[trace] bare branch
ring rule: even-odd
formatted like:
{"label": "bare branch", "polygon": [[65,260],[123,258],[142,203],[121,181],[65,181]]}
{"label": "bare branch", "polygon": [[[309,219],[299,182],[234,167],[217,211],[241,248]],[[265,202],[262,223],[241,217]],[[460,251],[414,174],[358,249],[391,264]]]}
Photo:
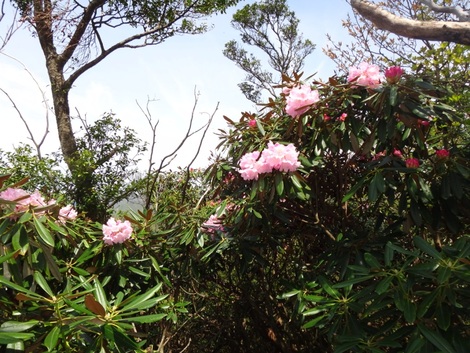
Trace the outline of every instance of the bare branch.
{"label": "bare branch", "polygon": [[[189,171],[190,167],[194,162],[200,152],[202,144],[205,138],[206,134],[218,108],[218,104],[206,123],[202,126],[196,129],[193,129],[193,125],[195,117],[195,111],[199,101],[199,93],[194,89],[194,102],[188,127],[184,135],[175,149],[162,158],[158,167],[155,171],[151,170],[154,164],[153,159],[154,150],[156,143],[156,130],[158,123],[153,124],[151,118],[151,114],[148,109],[148,101],[145,111],[138,103],[138,105],[142,112],[146,117],[152,129],[153,136],[150,151],[151,154],[148,172],[148,178],[152,174],[152,179],[147,182],[146,191],[146,201],[145,208],[149,208],[151,200],[151,193],[154,189],[160,175],[163,170],[170,165],[173,160],[177,157],[177,154],[188,140],[190,138],[198,132],[203,131],[203,135],[199,141],[198,147],[194,156],[186,168],[186,177],[189,178]],[[183,194],[182,200],[184,201],[185,195]]]}
{"label": "bare branch", "polygon": [[470,21],[470,11],[466,11],[464,10],[459,6],[442,6],[438,5],[431,0],[417,0],[421,3],[425,5],[435,12],[451,14],[455,15],[459,20],[463,22]]}
{"label": "bare branch", "polygon": [[378,5],[362,0],[351,0],[351,5],[359,14],[373,23],[377,28],[389,31],[398,35],[416,39],[435,41],[454,42],[459,44],[470,45],[470,22],[431,21],[422,21],[412,20],[400,17],[382,9]]}
{"label": "bare branch", "polygon": [[[199,155],[201,148],[207,132],[209,128],[218,109],[219,104],[218,102],[213,112],[210,116],[207,123],[206,124],[201,138],[200,138],[198,147],[195,154],[193,158],[190,162],[186,167],[186,177],[185,182],[183,186],[182,194],[181,203],[184,203],[186,197],[186,193],[189,182],[190,176],[190,168],[196,159]],[[196,92],[195,93],[195,99],[197,99]]]}
{"label": "bare branch", "polygon": [[[20,28],[22,24],[21,21],[17,21],[18,11],[16,10],[11,21],[11,24],[5,32],[5,35],[2,37],[0,37],[0,52],[4,48],[11,38],[16,31]],[[5,0],[2,0],[0,8],[0,22],[4,19],[5,15],[5,11],[4,8],[5,4]]]}
{"label": "bare branch", "polygon": [[39,83],[32,74],[26,67],[24,64],[15,58],[8,55],[4,53],[1,53],[4,55],[20,64],[23,68],[28,74],[34,82],[36,86],[40,92],[42,97],[42,102],[45,106],[45,115],[46,125],[44,133],[41,138],[39,142],[37,142],[26,120],[19,109],[16,105],[14,101],[6,91],[0,88],[1,91],[5,94],[12,104],[14,109],[16,110],[20,118],[23,122],[30,136],[30,139],[33,143],[36,149],[39,160],[42,158],[40,149],[42,146],[49,132],[49,114],[50,108],[47,102],[47,98],[45,92],[41,88]]}

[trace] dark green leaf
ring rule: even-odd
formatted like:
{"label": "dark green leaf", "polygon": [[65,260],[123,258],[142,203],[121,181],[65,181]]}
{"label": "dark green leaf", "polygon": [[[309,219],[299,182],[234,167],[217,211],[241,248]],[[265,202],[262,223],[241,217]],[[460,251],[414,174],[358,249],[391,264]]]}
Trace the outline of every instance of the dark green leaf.
{"label": "dark green leaf", "polygon": [[418,324],[418,328],[425,338],[430,342],[437,348],[443,352],[446,353],[456,353],[455,351],[448,341],[443,338],[437,330],[431,331],[423,325],[422,324]]}
{"label": "dark green leaf", "polygon": [[34,217],[33,221],[38,235],[43,242],[51,247],[54,247],[55,243],[53,237],[49,231],[44,225],[41,221]]}
{"label": "dark green leaf", "polygon": [[425,240],[418,236],[414,236],[413,241],[414,245],[425,253],[431,256],[436,259],[441,259],[442,257],[440,253]]}

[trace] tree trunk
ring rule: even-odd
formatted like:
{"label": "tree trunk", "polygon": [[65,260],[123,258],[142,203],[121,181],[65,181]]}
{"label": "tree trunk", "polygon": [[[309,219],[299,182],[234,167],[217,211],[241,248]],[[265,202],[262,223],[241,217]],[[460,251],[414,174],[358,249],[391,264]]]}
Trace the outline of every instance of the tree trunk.
{"label": "tree trunk", "polygon": [[33,4],[34,8],[34,22],[39,41],[46,61],[46,65],[51,86],[54,109],[57,125],[60,144],[64,159],[71,171],[73,170],[72,160],[77,150],[76,140],[72,129],[68,96],[72,84],[64,79],[64,69],[67,59],[58,54],[54,42],[54,32],[52,26],[53,25],[52,12],[53,5],[50,0],[34,0]]}
{"label": "tree trunk", "polygon": [[59,140],[64,159],[71,171],[73,170],[73,164],[71,162],[77,151],[77,146],[75,137],[73,131],[71,122],[69,102],[69,97],[68,97],[70,88],[65,83],[62,73],[49,68],[51,66],[55,66],[54,63],[48,64],[48,70],[51,86],[54,109],[58,131]]}

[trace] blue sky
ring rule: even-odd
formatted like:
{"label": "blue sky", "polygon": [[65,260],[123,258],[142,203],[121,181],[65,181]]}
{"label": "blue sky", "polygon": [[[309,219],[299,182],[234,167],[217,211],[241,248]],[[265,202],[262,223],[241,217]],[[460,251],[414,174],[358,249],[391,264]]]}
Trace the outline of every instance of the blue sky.
{"label": "blue sky", "polygon": [[[219,143],[215,131],[226,126],[222,115],[238,120],[241,112],[256,110],[244,97],[236,85],[244,79],[244,73],[221,54],[227,41],[239,38],[238,32],[231,27],[230,21],[235,10],[254,1],[243,1],[235,8],[229,10],[226,14],[213,17],[207,20],[215,26],[210,32],[201,35],[172,37],[161,45],[133,50],[123,49],[112,54],[101,63],[84,74],[76,82],[70,97],[72,112],[76,109],[91,122],[106,112],[113,112],[126,125],[136,130],[141,140],[148,141],[152,138],[148,123],[138,107],[136,101],[145,106],[148,98],[154,100],[149,107],[154,120],[160,120],[157,132],[157,160],[174,149],[186,129],[193,108],[195,88],[199,93],[199,103],[195,112],[196,125],[201,125],[219,104],[210,133],[203,146],[203,150],[195,165],[206,166],[210,151]],[[0,55],[0,87],[12,97],[38,139],[42,137],[46,128],[45,118],[46,112],[41,90],[47,93],[49,88],[43,58],[38,43],[25,29],[18,31]],[[321,51],[327,44],[326,33],[338,40],[345,39],[346,35],[341,23],[351,9],[345,0],[289,0],[289,5],[300,20],[299,27],[305,38],[311,39],[318,47],[306,60],[305,75],[317,72],[317,77],[325,79],[334,72],[333,62]],[[4,123],[0,133],[0,149],[9,150],[20,142],[28,142],[27,130],[4,95],[0,92],[0,108]],[[53,114],[49,113],[50,131],[41,152],[46,153],[57,150],[59,145]],[[184,165],[191,160],[198,138],[189,141],[172,166]],[[78,128],[78,122],[74,122],[74,127]],[[0,31],[7,22],[0,25]],[[38,83],[31,78],[30,73]]]}

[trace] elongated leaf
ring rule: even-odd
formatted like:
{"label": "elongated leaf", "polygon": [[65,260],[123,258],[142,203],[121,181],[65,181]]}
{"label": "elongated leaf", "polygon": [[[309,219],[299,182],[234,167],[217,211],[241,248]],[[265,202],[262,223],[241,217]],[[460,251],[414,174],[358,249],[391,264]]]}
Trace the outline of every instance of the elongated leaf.
{"label": "elongated leaf", "polygon": [[139,316],[127,318],[120,319],[119,321],[129,322],[142,323],[153,323],[161,320],[167,316],[167,314],[161,313],[160,314],[156,314]]}
{"label": "elongated leaf", "polygon": [[157,303],[163,300],[168,297],[168,293],[164,295],[160,296],[149,299],[145,301],[141,302],[134,308],[132,309],[137,310],[144,310],[155,307]]}
{"label": "elongated leaf", "polygon": [[51,298],[54,297],[54,294],[46,280],[40,272],[36,271],[35,271],[34,275],[34,279],[39,286],[48,294]]}
{"label": "elongated leaf", "polygon": [[282,196],[284,189],[284,184],[282,176],[280,173],[276,173],[275,178],[275,183],[276,191],[279,196]]}
{"label": "elongated leaf", "polygon": [[49,352],[53,351],[53,349],[57,346],[60,334],[60,327],[58,326],[54,326],[50,332],[47,335],[44,340],[44,345],[47,347]]}
{"label": "elongated leaf", "polygon": [[37,320],[32,320],[25,322],[11,321],[7,321],[1,324],[0,328],[0,332],[20,332],[25,331],[33,327],[39,323],[39,321]]}
{"label": "elongated leaf", "polygon": [[49,231],[44,225],[44,224],[35,217],[34,217],[33,221],[38,235],[43,242],[51,247],[54,247],[55,243],[53,237]]}
{"label": "elongated leaf", "polygon": [[45,298],[35,293],[16,284],[8,280],[3,276],[0,276],[0,283],[21,293],[25,293],[29,298],[33,298],[37,300],[42,300]]}
{"label": "elongated leaf", "polygon": [[139,305],[155,296],[155,295],[161,288],[163,283],[159,283],[159,284],[145,293],[137,297],[128,304],[122,308],[122,312],[129,311],[139,307]]}
{"label": "elongated leaf", "polygon": [[90,294],[87,294],[85,298],[84,302],[87,309],[88,309],[93,313],[100,316],[105,316],[106,312],[103,306]]}
{"label": "elongated leaf", "polygon": [[52,253],[51,248],[39,242],[33,242],[35,243],[40,247],[43,252],[45,258],[48,265],[48,267],[52,275],[60,282],[63,280],[62,275],[59,268],[52,255]]}
{"label": "elongated leaf", "polygon": [[13,257],[14,257],[18,254],[20,250],[16,250],[18,251],[14,251],[3,256],[0,256],[0,264],[2,264],[2,263],[7,261]]}
{"label": "elongated leaf", "polygon": [[24,352],[25,349],[24,342],[23,340],[12,343],[6,345],[6,349],[5,352],[8,353],[13,353]]}
{"label": "elongated leaf", "polygon": [[437,348],[443,352],[446,353],[456,353],[455,351],[449,342],[442,337],[438,331],[431,331],[421,324],[418,324],[418,327],[423,336]]}
{"label": "elongated leaf", "polygon": [[[370,279],[374,277],[374,275],[365,275],[367,276],[363,276],[350,279],[333,285],[332,288],[342,288],[355,284],[363,282]],[[328,292],[329,294],[334,296],[334,295]],[[324,288],[326,291],[325,287]]]}
{"label": "elongated leaf", "polygon": [[365,181],[365,179],[362,179],[352,187],[346,194],[343,198],[342,201],[343,203],[349,200],[363,185]]}
{"label": "elongated leaf", "polygon": [[103,308],[107,308],[109,306],[108,303],[104,289],[101,283],[97,278],[95,281],[95,292],[97,301],[100,303]]}
{"label": "elongated leaf", "polygon": [[4,332],[0,332],[0,344],[3,345],[11,344],[20,341],[28,340],[34,338],[34,334],[30,333],[15,333],[7,332],[9,333]]}
{"label": "elongated leaf", "polygon": [[441,259],[442,257],[440,253],[434,248],[425,240],[418,236],[414,236],[413,241],[414,245],[425,253],[431,256],[436,259]]}
{"label": "elongated leaf", "polygon": [[327,315],[321,315],[309,321],[302,326],[302,328],[306,329],[314,327]]}

